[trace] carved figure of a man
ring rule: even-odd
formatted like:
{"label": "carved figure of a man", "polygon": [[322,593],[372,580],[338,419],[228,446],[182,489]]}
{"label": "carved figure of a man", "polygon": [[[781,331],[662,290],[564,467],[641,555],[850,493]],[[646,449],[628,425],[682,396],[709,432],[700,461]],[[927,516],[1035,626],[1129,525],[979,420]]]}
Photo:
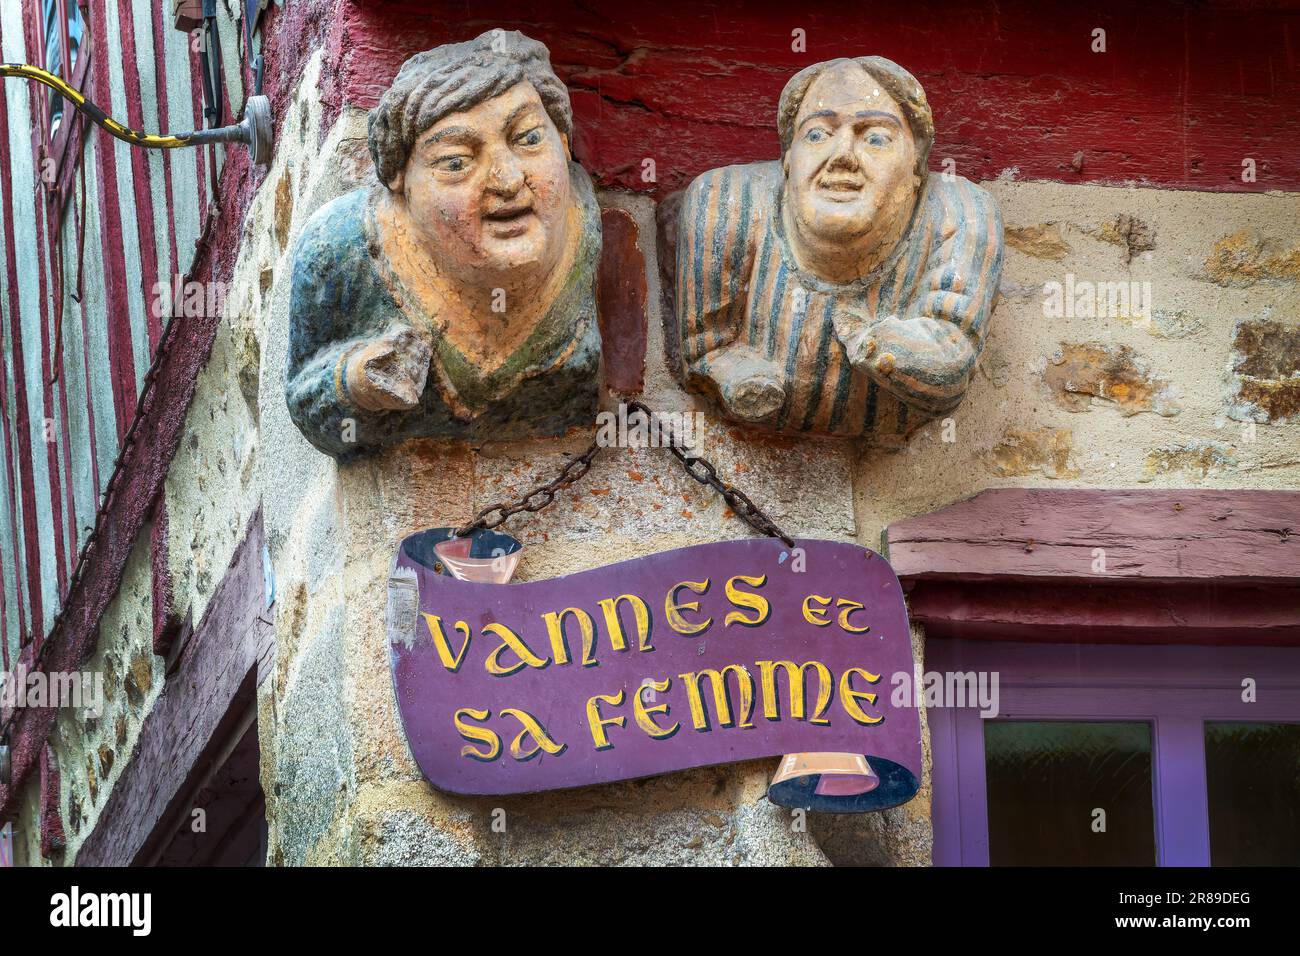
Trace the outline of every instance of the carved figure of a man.
{"label": "carved figure of a man", "polygon": [[925,94],[913,75],[879,56],[821,62],[794,75],[781,95],[777,120],[782,152],[780,161],[726,167],[703,174],[690,185],[679,210],[676,282],[676,317],[684,383],[715,398],[728,418],[779,431],[866,437],[875,444],[898,446],[919,425],[954,408],[963,396],[984,342],[998,287],[1003,248],[1001,215],[989,194],[963,178],[926,171],[935,128]]}
{"label": "carved figure of a man", "polygon": [[287,401],[292,418],[315,447],[344,459],[418,436],[478,440],[552,434],[592,421],[598,397],[600,348],[594,297],[594,272],[600,249],[600,219],[590,178],[570,157],[571,110],[566,88],[552,71],[545,46],[516,32],[493,30],[467,42],[442,46],[409,58],[369,118],[369,145],[380,184],[354,191],[324,206],[307,224],[295,254],[291,293]]}

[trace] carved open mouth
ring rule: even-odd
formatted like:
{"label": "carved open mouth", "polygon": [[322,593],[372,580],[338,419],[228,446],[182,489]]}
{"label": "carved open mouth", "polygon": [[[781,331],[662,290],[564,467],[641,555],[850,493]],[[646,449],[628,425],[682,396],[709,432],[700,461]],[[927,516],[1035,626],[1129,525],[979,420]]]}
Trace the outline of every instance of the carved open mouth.
{"label": "carved open mouth", "polygon": [[824,194],[829,199],[833,201],[850,201],[858,197],[862,192],[866,184],[863,180],[856,178],[832,178],[822,180],[817,184],[818,191]]}
{"label": "carved open mouth", "polygon": [[531,201],[498,208],[483,214],[484,221],[490,226],[492,234],[504,238],[514,237],[522,234],[527,230],[530,224],[530,217],[534,211]]}

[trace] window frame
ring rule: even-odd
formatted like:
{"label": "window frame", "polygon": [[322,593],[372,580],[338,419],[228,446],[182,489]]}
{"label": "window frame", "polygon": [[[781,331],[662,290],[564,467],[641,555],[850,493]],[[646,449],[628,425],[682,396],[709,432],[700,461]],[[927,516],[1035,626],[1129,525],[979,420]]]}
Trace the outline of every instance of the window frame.
{"label": "window frame", "polygon": [[[1300,647],[1271,647],[1025,643],[936,639],[927,641],[926,670],[998,672],[999,678],[999,719],[1148,722],[1152,727],[1153,803],[1157,867],[1211,865],[1204,737],[1206,722],[1300,723]],[[982,718],[977,709],[928,708],[933,765],[932,782],[933,864],[953,866],[989,866],[987,792]],[[1248,676],[1256,681],[1256,702],[1242,701],[1242,681]]]}
{"label": "window frame", "polygon": [[[54,92],[41,84],[42,93],[38,107],[40,148],[55,164],[54,182],[44,184],[51,222],[51,236],[59,236],[67,203],[71,197],[73,177],[84,158],[85,128],[87,121],[70,106],[66,106],[58,130],[51,136],[48,103]],[[91,14],[89,0],[56,0],[64,19],[73,7],[79,10],[82,21],[82,36],[70,77],[64,77],[73,87],[93,99],[92,93],[87,86],[92,75],[90,70],[94,46],[90,18]],[[48,47],[44,21],[44,3],[39,0],[26,8],[35,19],[32,32],[40,51],[40,68],[49,70],[45,58]],[[66,55],[63,40],[60,36],[60,50]]]}

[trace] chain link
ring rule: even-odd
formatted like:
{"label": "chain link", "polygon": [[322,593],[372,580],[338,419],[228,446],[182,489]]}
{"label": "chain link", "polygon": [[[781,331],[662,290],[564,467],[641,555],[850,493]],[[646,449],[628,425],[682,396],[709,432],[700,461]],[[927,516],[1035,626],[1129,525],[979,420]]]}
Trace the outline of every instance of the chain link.
{"label": "chain link", "polygon": [[[478,530],[488,530],[498,527],[514,515],[523,512],[536,513],[553,503],[558,492],[580,480],[589,470],[592,463],[603,449],[597,440],[593,440],[590,446],[580,455],[570,460],[553,480],[534,489],[514,503],[498,502],[478,512],[470,523],[454,532],[456,537],[464,537]],[[494,512],[500,512],[496,517],[490,517]]]}
{"label": "chain link", "polygon": [[[778,538],[789,547],[794,548],[794,542],[743,492],[721,479],[712,463],[680,445],[677,437],[665,423],[660,421],[660,433],[667,436],[669,449],[692,479],[715,490],[739,518],[760,534]],[[515,514],[538,512],[552,504],[557,493],[585,476],[602,447],[596,439],[583,454],[570,460],[555,479],[534,489],[513,503],[498,502],[478,512],[470,523],[454,532],[456,537],[467,536],[475,531],[497,528]],[[640,401],[632,401],[624,407],[646,417],[647,427],[653,419],[655,414]]]}
{"label": "chain link", "polygon": [[[681,463],[688,476],[700,483],[714,489],[743,521],[760,534],[778,538],[790,548],[794,547],[794,541],[778,527],[749,497],[729,483],[722,481],[712,463],[702,457],[692,454],[679,444],[677,437],[665,423],[660,422],[660,434],[667,433],[670,451]],[[628,402],[628,408],[645,416],[648,427],[655,414],[649,408],[639,401]],[[703,469],[703,474],[697,473],[696,466]]]}

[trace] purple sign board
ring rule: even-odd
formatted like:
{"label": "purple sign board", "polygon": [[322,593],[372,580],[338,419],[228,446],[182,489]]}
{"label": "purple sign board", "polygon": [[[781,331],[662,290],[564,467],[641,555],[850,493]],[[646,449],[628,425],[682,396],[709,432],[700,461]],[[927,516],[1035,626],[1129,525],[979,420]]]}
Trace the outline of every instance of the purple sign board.
{"label": "purple sign board", "polygon": [[433,548],[449,536],[444,528],[412,535],[402,542],[390,576],[387,621],[395,694],[411,751],[426,778],[438,789],[458,794],[501,795],[582,786],[763,757],[835,754],[865,757],[873,777],[871,793],[819,806],[812,793],[777,802],[820,809],[878,809],[904,802],[915,794],[921,774],[920,720],[914,707],[890,705],[891,676],[915,671],[902,588],[888,563],[876,553],[850,543],[800,539],[791,551],[777,539],[749,539],[693,546],[552,579],[508,584],[466,582],[449,576]]}

